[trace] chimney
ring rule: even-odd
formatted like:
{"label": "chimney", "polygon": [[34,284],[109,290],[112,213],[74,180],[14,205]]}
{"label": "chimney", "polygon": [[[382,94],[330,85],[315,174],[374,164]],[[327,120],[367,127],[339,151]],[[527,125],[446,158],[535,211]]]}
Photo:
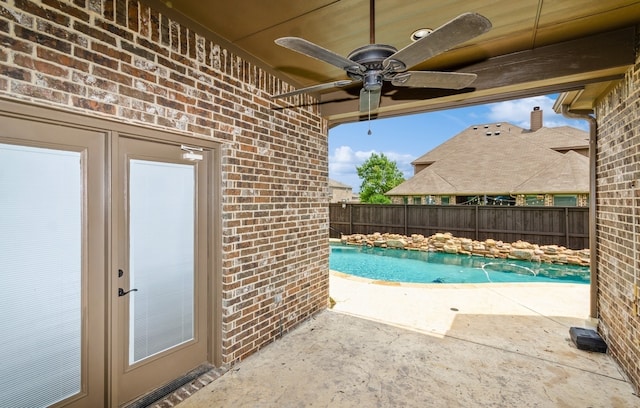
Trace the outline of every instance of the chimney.
{"label": "chimney", "polygon": [[531,113],[530,125],[530,129],[533,133],[539,129],[543,126],[543,111],[539,109],[541,108],[539,107],[534,107],[532,112]]}

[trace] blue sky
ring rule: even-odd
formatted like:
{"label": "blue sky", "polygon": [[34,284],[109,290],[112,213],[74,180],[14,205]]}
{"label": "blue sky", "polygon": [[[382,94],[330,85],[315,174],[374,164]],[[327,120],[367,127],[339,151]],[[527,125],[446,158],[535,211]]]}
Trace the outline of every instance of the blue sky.
{"label": "blue sky", "polygon": [[[380,119],[340,125],[329,130],[329,177],[334,180],[351,186],[354,192],[358,192],[361,182],[355,169],[374,153],[382,153],[396,163],[407,179],[413,175],[412,161],[459,133],[471,125],[481,125],[487,123],[509,123],[528,129],[530,124],[530,114],[533,108],[537,106],[543,110],[543,127],[571,126],[587,131],[588,127],[586,121],[567,119],[555,113],[552,108],[557,95],[547,95],[463,108],[384,119]],[[372,134],[367,135],[370,127]]]}

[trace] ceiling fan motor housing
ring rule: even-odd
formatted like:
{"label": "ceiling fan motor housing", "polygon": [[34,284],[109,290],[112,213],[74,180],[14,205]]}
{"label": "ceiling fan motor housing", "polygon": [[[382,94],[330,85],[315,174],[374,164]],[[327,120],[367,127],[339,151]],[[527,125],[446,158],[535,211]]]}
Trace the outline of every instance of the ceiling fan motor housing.
{"label": "ceiling fan motor housing", "polygon": [[382,62],[387,58],[397,52],[396,48],[392,46],[383,44],[370,44],[358,48],[351,52],[347,57],[347,58],[364,66],[370,69],[383,69]]}
{"label": "ceiling fan motor housing", "polygon": [[383,44],[371,44],[358,48],[350,53],[347,58],[365,67],[367,71],[359,73],[348,73],[353,79],[362,79],[364,89],[368,91],[373,91],[378,90],[382,87],[383,79],[382,71],[384,70],[383,61],[390,56],[397,52],[396,48],[392,46]]}

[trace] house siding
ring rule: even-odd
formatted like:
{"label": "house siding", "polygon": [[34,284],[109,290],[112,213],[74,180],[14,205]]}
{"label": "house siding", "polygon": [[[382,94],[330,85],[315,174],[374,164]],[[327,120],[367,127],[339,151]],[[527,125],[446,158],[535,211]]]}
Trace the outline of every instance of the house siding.
{"label": "house siding", "polygon": [[640,285],[640,69],[640,58],[637,57],[635,66],[627,72],[625,78],[598,103],[596,113],[598,125],[596,171],[597,175],[596,200],[597,251],[599,330],[607,342],[611,354],[620,364],[637,389],[640,389],[640,318],[638,314],[638,293],[634,291],[634,285]]}
{"label": "house siding", "polygon": [[194,31],[140,2],[127,0],[0,0],[0,97],[133,124],[217,141],[222,143],[221,190],[222,271],[215,271],[222,279],[222,363],[232,363],[249,355],[326,306],[328,297],[328,162],[327,125],[313,104],[293,109],[273,109],[269,95],[290,90],[287,84],[217,44],[205,33]]}

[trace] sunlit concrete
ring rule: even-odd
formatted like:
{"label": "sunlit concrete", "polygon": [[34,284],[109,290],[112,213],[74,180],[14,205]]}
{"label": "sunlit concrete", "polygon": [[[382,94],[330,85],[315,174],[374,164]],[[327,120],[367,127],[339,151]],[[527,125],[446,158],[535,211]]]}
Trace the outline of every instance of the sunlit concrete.
{"label": "sunlit concrete", "polygon": [[560,407],[639,407],[640,401],[609,355],[578,350],[569,339],[570,326],[591,327],[597,323],[588,318],[589,285],[556,284],[398,285],[385,284],[331,273],[331,295],[336,304],[234,367],[221,377],[181,403],[179,407]]}

